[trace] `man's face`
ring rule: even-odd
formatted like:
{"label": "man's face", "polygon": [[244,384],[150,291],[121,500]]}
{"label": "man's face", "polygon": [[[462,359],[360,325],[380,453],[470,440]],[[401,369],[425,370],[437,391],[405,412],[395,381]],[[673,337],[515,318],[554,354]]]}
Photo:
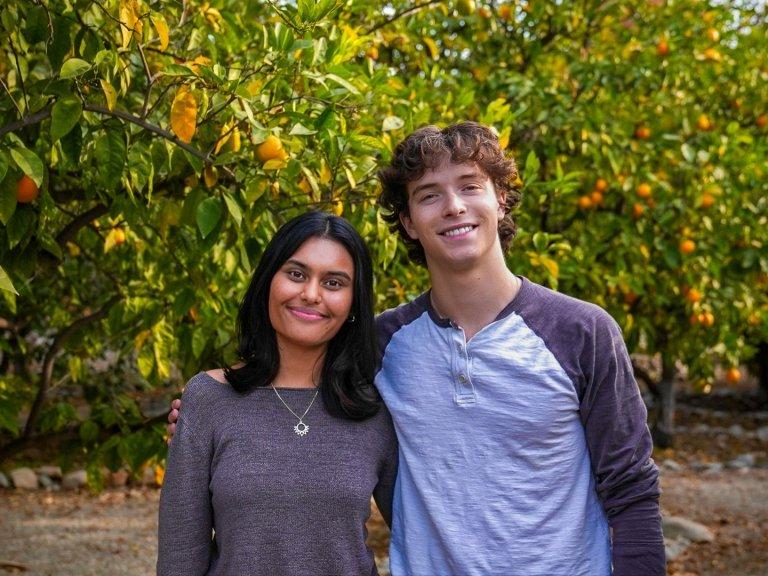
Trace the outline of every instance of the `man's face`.
{"label": "man's face", "polygon": [[489,177],[474,163],[453,163],[447,158],[436,169],[428,171],[419,179],[407,184],[408,198],[408,214],[400,214],[401,222],[411,238],[419,241],[424,249],[429,269],[433,272],[443,269],[447,272],[465,270],[483,263],[489,258],[496,258],[495,250],[502,254],[498,234],[498,223],[504,216],[505,195],[497,192]]}

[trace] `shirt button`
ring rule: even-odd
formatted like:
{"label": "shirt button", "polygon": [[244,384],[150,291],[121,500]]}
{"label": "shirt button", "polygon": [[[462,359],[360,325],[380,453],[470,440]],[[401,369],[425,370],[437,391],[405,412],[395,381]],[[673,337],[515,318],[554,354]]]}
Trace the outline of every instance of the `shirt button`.
{"label": "shirt button", "polygon": [[459,352],[462,352],[463,350],[463,345],[458,343],[456,347]]}
{"label": "shirt button", "polygon": [[458,380],[463,384],[467,382],[467,379],[465,375],[464,374],[460,374]]}

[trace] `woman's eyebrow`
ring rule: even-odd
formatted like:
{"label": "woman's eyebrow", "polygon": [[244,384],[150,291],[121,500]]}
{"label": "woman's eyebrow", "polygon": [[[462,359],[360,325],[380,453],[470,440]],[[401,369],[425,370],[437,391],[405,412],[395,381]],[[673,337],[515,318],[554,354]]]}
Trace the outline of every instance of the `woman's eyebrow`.
{"label": "woman's eyebrow", "polygon": [[[288,259],[285,264],[290,264],[300,268],[306,271],[312,271],[311,267],[304,263],[298,260],[294,259]],[[330,270],[325,273],[329,275],[342,277],[346,279],[351,281],[351,278],[349,274],[343,271]]]}

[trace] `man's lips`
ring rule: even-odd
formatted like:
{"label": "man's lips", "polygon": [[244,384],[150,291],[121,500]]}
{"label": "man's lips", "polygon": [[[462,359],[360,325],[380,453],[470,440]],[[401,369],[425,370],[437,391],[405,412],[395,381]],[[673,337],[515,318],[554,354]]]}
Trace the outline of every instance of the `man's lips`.
{"label": "man's lips", "polygon": [[463,235],[468,233],[474,230],[478,226],[473,224],[464,224],[462,225],[457,225],[442,231],[439,234],[446,237],[454,237]]}
{"label": "man's lips", "polygon": [[308,320],[321,320],[326,318],[327,316],[314,309],[302,307],[288,306],[288,310],[294,315],[301,319]]}

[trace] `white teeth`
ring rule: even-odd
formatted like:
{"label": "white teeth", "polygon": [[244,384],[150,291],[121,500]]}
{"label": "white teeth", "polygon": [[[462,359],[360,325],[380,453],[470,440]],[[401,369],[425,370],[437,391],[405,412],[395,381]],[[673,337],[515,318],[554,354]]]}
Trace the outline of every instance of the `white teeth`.
{"label": "white teeth", "polygon": [[469,232],[473,230],[473,226],[466,226],[454,229],[444,232],[443,235],[448,236],[454,236],[462,234]]}

